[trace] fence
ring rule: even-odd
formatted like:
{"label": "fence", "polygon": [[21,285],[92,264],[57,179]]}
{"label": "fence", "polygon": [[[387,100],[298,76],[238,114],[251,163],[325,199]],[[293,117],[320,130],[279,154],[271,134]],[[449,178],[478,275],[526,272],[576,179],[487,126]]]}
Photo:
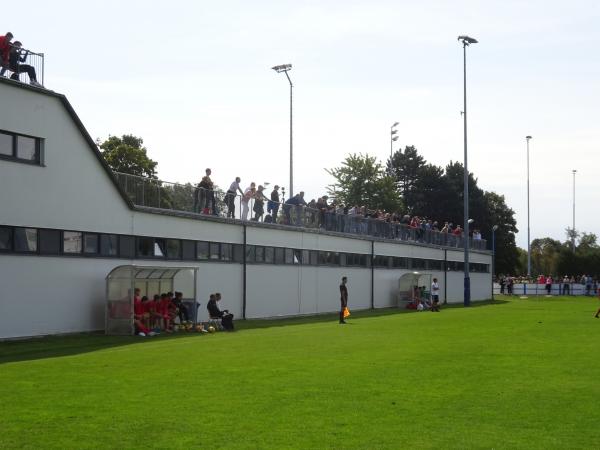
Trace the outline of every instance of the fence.
{"label": "fence", "polygon": [[[19,56],[26,56],[26,61],[17,63],[20,65],[25,64],[31,65],[35,69],[37,80],[40,84],[44,85],[44,53],[38,53],[22,48],[19,52]],[[10,77],[22,82],[25,77],[30,83],[31,81],[25,72],[18,74],[14,73],[8,66],[2,66],[0,70],[0,76]]]}
{"label": "fence", "polygon": [[[357,215],[338,214],[301,205],[296,205],[251,199],[244,203],[241,196],[228,194],[218,190],[207,190],[190,184],[180,184],[115,172],[116,180],[134,204],[140,206],[202,214],[245,220],[250,216],[252,220],[298,227],[320,229],[330,231],[443,246],[462,248],[464,237],[430,230],[410,227],[406,225]],[[470,249],[486,250],[488,241],[469,238]],[[269,202],[273,208],[268,210]]]}
{"label": "fence", "polygon": [[[532,296],[545,295],[584,295],[593,296],[597,291],[597,286],[592,285],[589,290],[587,285],[576,283],[552,283],[549,293],[545,284],[525,283],[514,283],[512,290],[512,295],[528,295]],[[503,291],[498,283],[494,283],[493,286],[494,294],[508,294],[508,289],[506,286]]]}

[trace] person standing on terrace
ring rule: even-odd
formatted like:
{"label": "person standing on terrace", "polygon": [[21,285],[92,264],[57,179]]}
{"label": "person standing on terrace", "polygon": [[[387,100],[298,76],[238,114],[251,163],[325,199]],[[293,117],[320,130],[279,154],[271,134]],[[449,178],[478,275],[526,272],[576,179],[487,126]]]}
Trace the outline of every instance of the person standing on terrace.
{"label": "person standing on terrace", "polygon": [[9,55],[11,47],[10,43],[14,35],[10,32],[7,32],[4,36],[0,36],[0,66],[2,66],[3,71],[8,68],[9,60]]}
{"label": "person standing on terrace", "polygon": [[235,181],[231,184],[226,194],[226,204],[228,209],[227,214],[227,218],[235,218],[235,199],[238,191],[243,197],[243,192],[240,187],[239,183],[240,183],[241,179],[240,177],[236,177]]}
{"label": "person standing on terrace", "polygon": [[280,199],[278,189],[279,191],[279,186],[275,185],[273,190],[270,195],[270,200],[267,204],[267,211],[272,217],[274,223],[277,223],[277,216],[280,204]]}
{"label": "person standing on terrace", "polygon": [[256,184],[253,182],[251,182],[250,186],[245,190],[241,200],[242,206],[242,220],[248,220],[249,204],[250,199],[254,198],[256,190]]}
{"label": "person standing on terrace", "polygon": [[13,72],[10,78],[13,80],[19,81],[19,74],[24,72],[28,74],[31,85],[39,88],[43,88],[43,85],[37,81],[36,72],[33,66],[20,63],[25,62],[29,51],[25,50],[22,54],[21,47],[22,45],[20,41],[15,41],[10,50],[9,55],[9,70]]}

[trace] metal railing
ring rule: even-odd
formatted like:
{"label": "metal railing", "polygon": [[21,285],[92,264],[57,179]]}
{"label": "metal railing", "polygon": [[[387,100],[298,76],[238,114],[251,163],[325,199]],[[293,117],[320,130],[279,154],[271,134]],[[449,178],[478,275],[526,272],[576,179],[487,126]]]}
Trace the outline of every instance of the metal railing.
{"label": "metal railing", "polygon": [[[419,228],[414,228],[407,225],[358,215],[342,214],[306,206],[272,202],[266,199],[261,201],[251,197],[246,203],[240,195],[234,195],[218,190],[209,190],[190,184],[182,184],[114,172],[119,185],[135,205],[154,208],[237,219],[257,221],[304,228],[321,229],[329,231],[442,246],[462,248],[464,236]],[[471,248],[477,250],[487,250],[487,241],[469,238]]]}
{"label": "metal railing", "polygon": [[[31,66],[35,69],[37,80],[40,84],[44,85],[44,53],[38,53],[22,48],[19,51],[19,56],[26,56],[26,60],[23,62],[18,62],[18,65],[27,65]],[[8,77],[14,80],[21,81],[25,80],[31,82],[31,80],[25,71],[18,73],[14,72],[9,66],[7,61],[7,64],[0,67],[0,76]]]}

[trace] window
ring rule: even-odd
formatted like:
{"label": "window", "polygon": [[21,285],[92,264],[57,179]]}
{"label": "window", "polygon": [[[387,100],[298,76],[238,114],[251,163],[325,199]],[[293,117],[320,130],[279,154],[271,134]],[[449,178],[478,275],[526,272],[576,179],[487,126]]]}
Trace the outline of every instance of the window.
{"label": "window", "polygon": [[61,235],[60,231],[56,230],[42,230],[44,229],[38,231],[39,235],[39,248],[41,254],[48,254],[55,255],[60,253],[60,245]]}
{"label": "window", "polygon": [[156,257],[162,257],[162,258],[166,257],[167,253],[166,240],[164,239],[160,239],[156,238],[158,239],[154,239],[154,251],[153,255]]}
{"label": "window", "polygon": [[103,256],[117,256],[118,252],[118,236],[114,235],[102,234],[100,237],[100,254]]}
{"label": "window", "polygon": [[302,250],[301,253],[302,253],[302,257],[301,260],[302,264],[306,264],[306,265],[310,264],[310,251],[308,250]]}
{"label": "window", "polygon": [[204,260],[208,259],[209,257],[209,242],[200,241],[198,242],[197,243],[197,259]]}
{"label": "window", "polygon": [[[286,250],[290,250],[291,252],[291,249],[277,248],[275,248],[275,263],[278,264],[283,264],[288,262],[285,260],[285,256]],[[291,259],[290,262],[291,264]]]}
{"label": "window", "polygon": [[246,248],[246,261],[247,263],[251,263],[255,262],[255,246],[251,245],[248,245]]}
{"label": "window", "polygon": [[0,251],[10,251],[12,248],[12,229],[8,227],[0,227]]}
{"label": "window", "polygon": [[87,254],[98,254],[98,234],[92,233],[85,233],[83,243],[83,252]]}
{"label": "window", "polygon": [[257,263],[261,263],[265,261],[265,248],[260,246],[255,246],[255,260]]}
{"label": "window", "polygon": [[442,267],[443,265],[443,261],[439,260],[428,260],[427,263],[427,268],[430,270],[443,270]]}
{"label": "window", "polygon": [[124,258],[135,258],[135,239],[133,236],[121,235],[119,238],[119,255]]}
{"label": "window", "polygon": [[273,263],[275,259],[275,249],[272,247],[265,247],[265,258],[264,262],[267,263]]}
{"label": "window", "polygon": [[408,268],[408,262],[407,258],[403,257],[393,257],[392,263],[394,268],[399,268],[404,269]]}
{"label": "window", "polygon": [[210,242],[209,247],[209,258],[212,259],[216,259],[216,260],[220,259],[220,244],[216,242]]}
{"label": "window", "polygon": [[292,250],[293,254],[293,264],[301,264],[302,262],[303,251],[294,249],[296,250]]}
{"label": "window", "polygon": [[63,234],[63,252],[71,254],[81,253],[83,245],[83,236],[81,232],[64,231]]}
{"label": "window", "polygon": [[388,268],[389,266],[389,261],[390,257],[381,255],[376,255],[373,262],[374,267]]}
{"label": "window", "polygon": [[25,136],[7,132],[0,132],[0,157],[4,157],[4,159],[20,160],[26,162],[40,163],[40,159],[41,139],[33,137]]}
{"label": "window", "polygon": [[13,156],[14,156],[13,147],[14,149],[14,142],[13,144],[14,139],[12,135],[7,134],[3,133],[0,133],[0,155]]}
{"label": "window", "polygon": [[327,260],[329,265],[339,265],[340,263],[340,256],[338,252],[328,252]]}
{"label": "window", "polygon": [[411,263],[411,268],[414,269],[425,269],[426,265],[426,260],[417,258],[412,258]]}
{"label": "window", "polygon": [[181,257],[181,241],[176,239],[167,239],[166,242],[166,254],[168,259],[180,259]]}
{"label": "window", "polygon": [[182,242],[181,240],[182,248],[182,259],[187,260],[194,260],[196,256],[196,252],[195,243],[194,241],[184,240]]}
{"label": "window", "polygon": [[310,253],[310,265],[318,265],[319,261],[319,252],[317,251],[311,250]]}
{"label": "window", "polygon": [[319,251],[318,254],[318,264],[322,265],[326,265],[328,261],[328,257],[327,252],[323,251]]}
{"label": "window", "polygon": [[26,160],[35,161],[39,161],[38,154],[38,140],[30,137],[21,136],[17,136],[17,158]]}
{"label": "window", "polygon": [[347,266],[352,265],[353,254],[340,253],[340,265],[343,266]]}
{"label": "window", "polygon": [[243,245],[237,244],[233,244],[233,261],[239,263],[243,263]]}
{"label": "window", "polygon": [[137,237],[137,255],[141,257],[154,257],[154,239],[147,237]]}
{"label": "window", "polygon": [[226,261],[231,261],[232,259],[232,254],[233,250],[232,248],[232,244],[226,243],[222,243],[221,246],[221,253],[220,251],[221,256],[221,260]]}

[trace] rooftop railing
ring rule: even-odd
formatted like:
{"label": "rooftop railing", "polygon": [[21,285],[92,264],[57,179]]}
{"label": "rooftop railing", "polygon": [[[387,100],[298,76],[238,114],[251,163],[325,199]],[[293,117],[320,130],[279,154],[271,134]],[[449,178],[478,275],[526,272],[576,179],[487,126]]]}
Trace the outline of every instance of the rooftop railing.
{"label": "rooftop railing", "polygon": [[[18,65],[27,65],[31,66],[35,69],[37,80],[40,84],[44,85],[44,53],[37,53],[27,49],[21,48],[19,51],[19,56],[24,56],[27,58],[22,62],[18,62]],[[18,81],[31,83],[31,80],[26,72],[15,73],[8,64],[0,66],[0,76],[11,78]]]}
{"label": "rooftop railing", "polygon": [[[462,248],[464,236],[419,228],[414,228],[407,225],[353,214],[340,214],[306,206],[272,202],[266,198],[262,199],[252,198],[245,202],[241,196],[214,190],[203,189],[190,183],[186,184],[173,183],[155,179],[114,172],[119,185],[135,205],[146,207],[242,220],[247,220],[297,227],[316,229],[356,235],[360,235],[440,246]],[[487,240],[469,238],[471,249],[487,250]]]}

